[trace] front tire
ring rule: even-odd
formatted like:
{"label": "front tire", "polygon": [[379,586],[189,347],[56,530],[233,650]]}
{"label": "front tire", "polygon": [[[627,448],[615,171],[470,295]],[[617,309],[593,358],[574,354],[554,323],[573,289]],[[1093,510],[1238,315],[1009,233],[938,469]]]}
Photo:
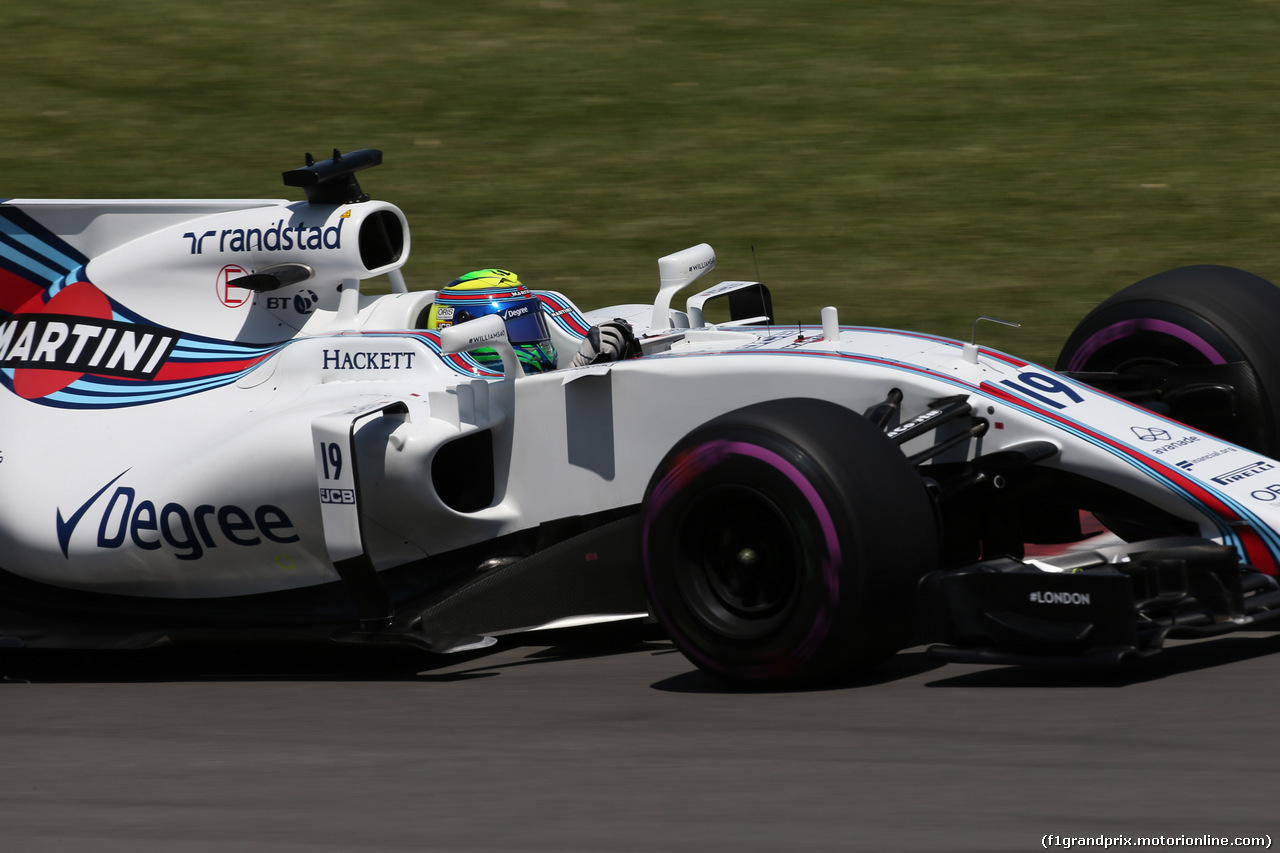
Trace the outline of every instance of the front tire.
{"label": "front tire", "polygon": [[653,613],[680,649],[700,668],[730,683],[758,686],[794,686],[816,683],[867,668],[902,648],[913,632],[916,584],[938,560],[937,528],[932,505],[919,476],[894,444],[862,417],[831,402],[793,398],[754,405],[713,420],[684,437],[660,463],[647,490],[642,513],[642,560]]}
{"label": "front tire", "polygon": [[[1202,265],[1173,269],[1141,280],[1100,303],[1076,327],[1061,350],[1056,370],[1073,373],[1112,372],[1135,379],[1159,401],[1169,402],[1169,416],[1237,444],[1274,456],[1280,453],[1280,288],[1254,274],[1224,266]],[[1217,381],[1231,386],[1232,407],[1195,402],[1194,385],[1211,386]]]}

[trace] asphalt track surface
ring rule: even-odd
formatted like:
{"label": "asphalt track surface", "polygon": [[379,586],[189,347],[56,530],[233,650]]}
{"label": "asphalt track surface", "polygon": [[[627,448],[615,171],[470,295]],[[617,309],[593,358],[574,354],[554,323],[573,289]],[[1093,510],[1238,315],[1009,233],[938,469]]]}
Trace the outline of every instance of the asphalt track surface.
{"label": "asphalt track surface", "polygon": [[1017,851],[1040,849],[1042,836],[1277,836],[1277,705],[1280,701],[1280,636],[1252,634],[1176,646],[1158,658],[1124,670],[1067,670],[939,664],[917,649],[907,650],[872,676],[829,689],[796,693],[747,693],[728,690],[695,669],[665,641],[603,636],[588,647],[503,646],[487,656],[426,658],[394,651],[272,647],[91,654],[5,652],[0,656],[3,751],[0,756],[0,846],[9,851],[790,851],[794,850]]}

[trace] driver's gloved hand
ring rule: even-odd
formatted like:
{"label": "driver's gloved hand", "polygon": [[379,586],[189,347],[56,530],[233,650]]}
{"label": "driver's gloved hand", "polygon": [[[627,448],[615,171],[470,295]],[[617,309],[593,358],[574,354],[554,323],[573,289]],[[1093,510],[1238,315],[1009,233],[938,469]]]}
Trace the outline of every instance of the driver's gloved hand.
{"label": "driver's gloved hand", "polygon": [[601,323],[591,328],[579,348],[571,363],[571,368],[615,361],[640,355],[641,351],[630,326],[626,321],[618,319]]}

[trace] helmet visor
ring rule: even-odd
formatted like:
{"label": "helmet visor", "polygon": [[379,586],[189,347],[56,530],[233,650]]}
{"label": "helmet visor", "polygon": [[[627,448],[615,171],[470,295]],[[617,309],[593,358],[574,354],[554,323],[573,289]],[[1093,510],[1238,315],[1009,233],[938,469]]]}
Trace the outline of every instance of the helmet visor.
{"label": "helmet visor", "polygon": [[505,303],[497,313],[505,322],[509,340],[514,344],[543,342],[549,340],[550,336],[540,301],[534,298]]}

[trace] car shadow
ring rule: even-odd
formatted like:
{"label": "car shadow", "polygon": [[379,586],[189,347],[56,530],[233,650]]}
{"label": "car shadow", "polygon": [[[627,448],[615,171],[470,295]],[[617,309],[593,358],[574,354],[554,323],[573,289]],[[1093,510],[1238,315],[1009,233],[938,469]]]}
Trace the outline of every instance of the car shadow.
{"label": "car shadow", "polygon": [[943,661],[930,658],[923,652],[903,651],[871,670],[849,678],[806,688],[764,688],[729,685],[702,671],[697,669],[661,680],[651,685],[652,689],[678,693],[745,693],[776,692],[781,689],[791,692],[821,692],[870,687],[914,677],[948,665]]}
{"label": "car shadow", "polygon": [[264,643],[249,645],[184,645],[143,650],[7,649],[0,653],[0,683],[115,683],[222,680],[355,680],[412,678],[423,669],[424,653],[409,649],[353,649],[315,644]]}
{"label": "car shadow", "polygon": [[990,667],[962,673],[925,684],[928,688],[982,687],[987,688],[1040,688],[1079,687],[1119,688],[1228,665],[1280,653],[1280,635],[1246,636],[1238,635],[1172,645],[1153,657],[1114,666],[1045,666],[1023,665]]}
{"label": "car shadow", "polygon": [[[505,669],[571,659],[654,651],[649,636],[619,631],[595,631],[588,627],[575,632],[516,635],[486,649],[437,655],[413,647],[390,645],[350,645],[320,642],[261,641],[250,643],[186,643],[143,650],[0,649],[0,685],[18,683],[127,683],[201,681],[387,681],[450,682],[496,677]],[[670,648],[664,641],[658,648]]]}
{"label": "car shadow", "polygon": [[1233,636],[1174,645],[1153,657],[1114,666],[1032,665],[1001,666],[991,665],[974,670],[970,665],[950,663],[930,657],[923,648],[901,652],[874,669],[853,677],[807,688],[761,688],[730,685],[696,669],[651,684],[651,689],[679,693],[761,693],[787,689],[791,692],[816,692],[867,688],[921,676],[934,671],[958,671],[955,675],[922,683],[927,688],[1040,688],[1071,687],[1118,688],[1223,666],[1280,653],[1280,635],[1252,636]]}
{"label": "car shadow", "polygon": [[[145,650],[74,650],[0,649],[0,685],[20,683],[105,683],[211,681],[407,681],[448,683],[496,677],[508,670],[570,660],[634,654],[680,655],[667,639],[616,632],[593,635],[588,632],[571,638],[516,635],[488,649],[437,656],[414,648],[310,643],[188,644]],[[1174,645],[1151,658],[1115,666],[972,666],[933,659],[921,648],[904,651],[869,672],[800,691],[807,692],[863,689],[938,673],[944,677],[922,683],[927,688],[1119,688],[1280,653],[1280,635],[1237,635]],[[698,694],[776,692],[772,690],[728,685],[696,668],[650,684],[651,689],[673,693]]]}

